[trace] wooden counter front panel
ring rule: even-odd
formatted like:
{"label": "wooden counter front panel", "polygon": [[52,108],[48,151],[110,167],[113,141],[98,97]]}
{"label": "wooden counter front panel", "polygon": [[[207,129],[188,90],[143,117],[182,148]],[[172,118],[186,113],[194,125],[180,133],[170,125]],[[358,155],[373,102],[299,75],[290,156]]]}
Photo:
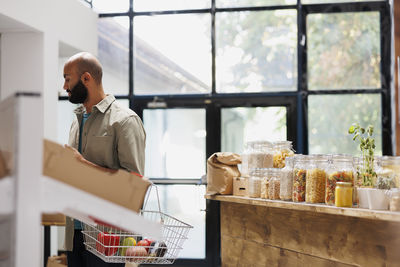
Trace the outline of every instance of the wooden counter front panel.
{"label": "wooden counter front panel", "polygon": [[345,266],[400,266],[400,222],[378,221],[337,215],[323,214],[309,212],[225,202],[221,202],[221,248],[222,266],[226,267],[237,266],[253,267],[258,266]]}

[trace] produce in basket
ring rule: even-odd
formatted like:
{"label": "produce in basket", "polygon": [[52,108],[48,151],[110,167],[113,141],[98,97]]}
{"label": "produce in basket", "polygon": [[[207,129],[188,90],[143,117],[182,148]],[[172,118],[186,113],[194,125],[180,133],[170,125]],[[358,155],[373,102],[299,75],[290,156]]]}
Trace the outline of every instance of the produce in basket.
{"label": "produce in basket", "polygon": [[146,250],[146,252],[148,252],[152,242],[152,240],[148,239],[142,239],[144,240],[140,240],[137,244],[137,246],[141,246],[145,248]]}
{"label": "produce in basket", "polygon": [[130,247],[132,247],[136,245],[136,240],[132,237],[127,237],[123,239],[122,244],[123,247],[120,247],[119,250],[119,255],[121,256],[125,256],[126,254],[126,250]]}
{"label": "produce in basket", "polygon": [[128,260],[133,261],[138,260],[142,260],[146,257],[148,256],[147,250],[142,246],[133,246],[135,247],[131,247],[126,250],[126,257],[134,257],[136,258],[131,258]]}
{"label": "produce in basket", "polygon": [[167,247],[165,243],[166,242],[160,241],[162,242],[152,242],[150,246],[149,256],[150,255],[152,257],[163,257],[167,251]]}
{"label": "produce in basket", "polygon": [[118,235],[110,234],[107,232],[101,232],[97,234],[96,250],[99,252],[107,256],[109,256],[113,255],[118,251],[118,247],[120,242],[120,238]]}

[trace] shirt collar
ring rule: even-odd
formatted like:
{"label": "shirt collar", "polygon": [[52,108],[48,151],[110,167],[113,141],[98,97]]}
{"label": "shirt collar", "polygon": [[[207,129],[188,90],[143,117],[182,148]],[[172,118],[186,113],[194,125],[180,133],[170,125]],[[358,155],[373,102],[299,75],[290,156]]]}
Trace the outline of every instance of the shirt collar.
{"label": "shirt collar", "polygon": [[[94,106],[92,107],[95,108],[95,107],[102,113],[104,113],[108,108],[115,100],[115,98],[113,95],[109,94],[104,99]],[[74,111],[74,113],[78,115],[81,114],[83,114],[85,110],[85,108],[81,103]],[[93,113],[93,110],[92,111]]]}
{"label": "shirt collar", "polygon": [[110,94],[105,97],[107,98],[105,98],[96,105],[93,107],[95,107],[102,113],[104,113],[108,108],[115,100],[115,97],[112,95]]}

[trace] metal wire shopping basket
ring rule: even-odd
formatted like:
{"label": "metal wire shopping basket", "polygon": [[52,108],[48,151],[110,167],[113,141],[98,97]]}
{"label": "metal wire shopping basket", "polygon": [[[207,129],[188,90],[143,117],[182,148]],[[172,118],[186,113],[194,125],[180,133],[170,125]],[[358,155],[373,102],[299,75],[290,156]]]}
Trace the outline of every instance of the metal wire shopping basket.
{"label": "metal wire shopping basket", "polygon": [[[93,225],[83,223],[83,228],[82,232],[84,237],[84,242],[86,249],[106,262],[111,263],[119,263],[132,262],[142,264],[172,264],[178,256],[184,242],[187,238],[188,233],[192,226],[164,213],[160,212],[160,206],[157,186],[152,185],[146,197],[141,215],[148,220],[162,223],[162,232],[163,240],[154,240],[132,232],[128,232],[120,229],[99,224]],[[146,205],[153,186],[156,190],[158,205],[158,211],[145,210]]]}

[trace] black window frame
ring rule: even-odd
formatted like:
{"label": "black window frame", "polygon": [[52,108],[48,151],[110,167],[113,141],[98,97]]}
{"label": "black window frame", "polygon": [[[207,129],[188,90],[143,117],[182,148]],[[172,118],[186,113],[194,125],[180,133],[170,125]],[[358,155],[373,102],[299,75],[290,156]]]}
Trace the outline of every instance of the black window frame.
{"label": "black window frame", "polygon": [[[381,93],[382,125],[382,151],[384,155],[393,155],[394,147],[392,136],[394,127],[393,123],[392,102],[393,89],[391,48],[392,38],[392,8],[389,0],[379,1],[315,4],[302,4],[300,0],[294,5],[223,8],[216,8],[216,0],[211,0],[211,7],[204,9],[172,10],[150,12],[134,12],[133,7],[133,0],[129,0],[129,11],[120,13],[99,13],[99,19],[121,16],[129,17],[129,95],[117,95],[116,99],[128,99],[130,107],[143,119],[143,110],[149,108],[148,103],[158,101],[165,103],[167,108],[204,108],[206,112],[206,157],[221,150],[221,108],[230,107],[254,107],[285,106],[287,110],[287,139],[293,141],[294,147],[297,153],[308,154],[308,128],[307,121],[308,95],[329,95],[364,94]],[[232,94],[216,93],[216,69],[215,60],[216,56],[215,43],[215,15],[219,12],[254,11],[273,10],[278,9],[297,9],[297,26],[298,32],[297,41],[298,77],[297,90],[290,92],[238,93]],[[133,21],[134,17],[139,16],[165,15],[172,14],[196,14],[199,13],[211,13],[211,70],[212,76],[211,93],[195,95],[134,95],[134,44]],[[381,89],[333,90],[315,90],[309,91],[307,87],[307,42],[306,21],[307,15],[318,13],[347,12],[361,12],[364,11],[379,11],[380,15],[381,83]],[[220,233],[219,202],[206,200],[206,256],[205,260],[191,259],[177,259],[173,266],[220,266]],[[197,184],[196,180],[158,179],[157,182],[161,184]],[[96,0],[83,0],[92,7]],[[67,96],[60,96],[58,100],[67,100]],[[304,45],[300,45],[304,35],[306,41]]]}

